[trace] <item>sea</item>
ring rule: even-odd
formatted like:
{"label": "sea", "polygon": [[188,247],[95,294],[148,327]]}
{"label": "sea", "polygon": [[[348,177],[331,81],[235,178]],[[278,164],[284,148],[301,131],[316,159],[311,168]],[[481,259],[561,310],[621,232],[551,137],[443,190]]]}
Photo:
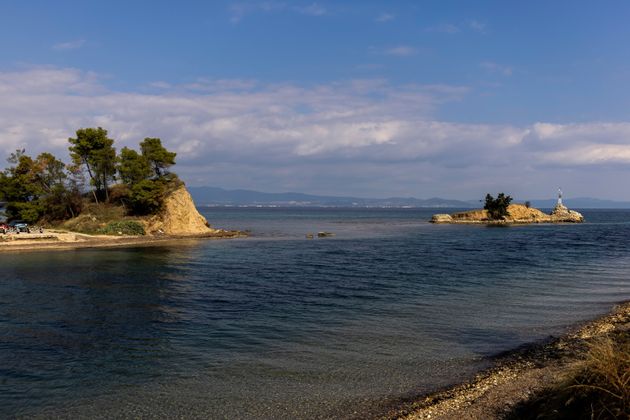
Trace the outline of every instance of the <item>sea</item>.
{"label": "sea", "polygon": [[[434,225],[427,222],[436,209],[311,208],[204,208],[200,210],[214,227],[249,231],[249,237],[229,240],[182,240],[157,246],[0,254],[0,417],[45,418],[368,418],[378,416],[399,402],[463,381],[492,365],[495,355],[565,333],[573,326],[609,312],[616,303],[630,299],[630,210],[581,210],[587,223],[519,226]],[[330,232],[335,236],[317,237],[317,232]]]}

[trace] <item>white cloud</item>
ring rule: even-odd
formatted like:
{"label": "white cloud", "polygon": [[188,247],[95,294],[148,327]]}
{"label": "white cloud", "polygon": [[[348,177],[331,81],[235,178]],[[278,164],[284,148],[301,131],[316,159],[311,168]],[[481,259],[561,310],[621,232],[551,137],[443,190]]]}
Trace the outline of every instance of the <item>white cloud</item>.
{"label": "white cloud", "polygon": [[97,75],[73,69],[40,68],[17,72],[0,72],[0,145],[7,155],[14,149],[25,147],[32,155],[47,149],[67,160],[67,140],[77,128],[101,125],[109,130],[118,147],[134,146],[145,137],[161,137],[167,147],[178,152],[178,173],[193,184],[265,189],[275,191],[288,189],[345,194],[384,195],[414,191],[416,195],[445,195],[445,191],[467,198],[500,188],[512,190],[530,183],[532,190],[546,186],[550,178],[566,187],[588,185],[596,192],[607,182],[604,169],[630,164],[630,122],[600,122],[576,124],[552,124],[542,122],[525,126],[444,122],[435,119],[436,111],[449,102],[463,100],[469,91],[466,87],[443,85],[418,85],[394,86],[382,79],[358,80],[309,86],[290,84],[264,84],[253,81],[199,79],[201,87],[160,83],[158,93],[121,92],[107,89]]}
{"label": "white cloud", "polygon": [[230,21],[233,23],[238,23],[247,15],[259,12],[264,12],[268,13],[271,12],[282,11],[286,9],[287,5],[286,3],[277,1],[269,1],[249,2],[246,1],[242,2],[234,2],[229,4],[228,9],[230,16]]}
{"label": "white cloud", "polygon": [[57,43],[50,47],[54,50],[59,51],[64,51],[78,49],[85,45],[86,41],[83,39],[77,39],[79,40],[75,40],[66,42]]}
{"label": "white cloud", "polygon": [[149,86],[159,89],[168,89],[172,87],[172,85],[166,82],[162,81],[157,81],[149,83]]}
{"label": "white cloud", "polygon": [[481,33],[485,33],[487,25],[484,23],[473,19],[468,22],[469,24],[469,28],[474,31],[477,32]]}
{"label": "white cloud", "polygon": [[393,47],[384,50],[383,53],[387,55],[392,55],[402,57],[412,56],[417,54],[418,50],[414,47],[406,45],[402,45]]}
{"label": "white cloud", "polygon": [[321,16],[326,14],[327,12],[326,8],[322,6],[317,3],[311,3],[311,4],[304,6],[299,6],[295,7],[295,10],[300,13],[312,16]]}
{"label": "white cloud", "polygon": [[394,20],[396,16],[394,14],[388,13],[383,13],[376,17],[375,21],[383,23],[384,22],[388,22]]}
{"label": "white cloud", "polygon": [[299,4],[287,2],[268,0],[270,1],[254,1],[234,2],[229,4],[228,11],[231,23],[239,23],[245,16],[257,13],[271,13],[288,12],[311,16],[323,16],[328,14],[328,10],[323,6],[316,2]]}
{"label": "white cloud", "polygon": [[486,61],[479,64],[480,67],[491,73],[497,73],[501,74],[505,76],[511,76],[513,73],[513,68],[509,66],[502,65],[494,62]]}
{"label": "white cloud", "polygon": [[617,123],[610,123],[594,122],[586,124],[561,124],[539,123],[533,124],[530,131],[524,140],[524,144],[528,149],[537,151],[541,161],[563,166],[572,166],[610,164],[621,163],[630,164],[630,123],[621,122]]}
{"label": "white cloud", "polygon": [[434,32],[450,34],[454,34],[460,32],[461,30],[458,26],[453,24],[448,23],[444,23],[442,24],[441,24],[429,27],[426,30],[429,32]]}
{"label": "white cloud", "polygon": [[425,29],[428,32],[433,32],[449,34],[456,34],[460,32],[468,30],[483,34],[487,33],[487,25],[483,22],[474,19],[466,22],[460,22],[460,24],[446,23],[430,26]]}

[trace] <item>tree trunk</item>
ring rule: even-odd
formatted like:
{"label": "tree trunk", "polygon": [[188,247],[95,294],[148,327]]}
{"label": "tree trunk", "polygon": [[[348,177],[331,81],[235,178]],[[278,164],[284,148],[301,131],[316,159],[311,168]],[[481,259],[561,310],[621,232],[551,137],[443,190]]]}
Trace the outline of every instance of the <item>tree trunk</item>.
{"label": "tree trunk", "polygon": [[94,184],[95,184],[93,189],[92,190],[93,195],[95,199],[96,204],[99,204],[98,198],[96,192],[97,186],[93,175],[89,164],[87,160],[88,159],[84,159],[84,162],[91,180],[92,180]]}
{"label": "tree trunk", "polygon": [[109,203],[108,185],[106,179],[105,179],[103,183],[105,195],[106,202]]}

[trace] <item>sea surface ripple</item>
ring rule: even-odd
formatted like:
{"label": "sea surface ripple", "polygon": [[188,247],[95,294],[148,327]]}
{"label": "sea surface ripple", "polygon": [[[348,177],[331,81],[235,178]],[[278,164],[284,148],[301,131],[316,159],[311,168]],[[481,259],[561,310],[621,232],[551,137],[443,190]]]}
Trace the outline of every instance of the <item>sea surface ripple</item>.
{"label": "sea surface ripple", "polygon": [[[365,416],[402,397],[416,395],[462,380],[490,364],[492,355],[565,331],[569,326],[607,312],[614,303],[630,298],[630,210],[582,210],[588,222],[580,225],[540,225],[497,227],[428,224],[432,211],[413,209],[239,209],[209,208],[202,211],[214,226],[251,231],[251,238],[219,241],[190,240],[173,246],[10,254],[0,256],[0,417],[90,417],[307,418]],[[306,232],[333,231],[334,237],[308,240]]]}

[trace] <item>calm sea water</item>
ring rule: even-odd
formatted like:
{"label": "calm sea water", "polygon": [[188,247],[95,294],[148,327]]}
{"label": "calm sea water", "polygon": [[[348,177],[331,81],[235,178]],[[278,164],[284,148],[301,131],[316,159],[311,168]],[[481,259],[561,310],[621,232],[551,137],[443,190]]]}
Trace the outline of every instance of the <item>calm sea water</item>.
{"label": "calm sea water", "polygon": [[[252,231],[250,239],[189,241],[167,246],[0,255],[0,416],[125,417],[273,418],[366,416],[395,399],[425,392],[465,379],[489,364],[491,355],[565,331],[568,326],[607,312],[614,303],[630,298],[630,211],[583,211],[589,223],[578,225],[540,225],[503,227],[432,225],[426,222],[433,211],[408,209],[204,209],[204,213],[214,226]],[[334,231],[334,238],[307,240],[306,232]]]}

